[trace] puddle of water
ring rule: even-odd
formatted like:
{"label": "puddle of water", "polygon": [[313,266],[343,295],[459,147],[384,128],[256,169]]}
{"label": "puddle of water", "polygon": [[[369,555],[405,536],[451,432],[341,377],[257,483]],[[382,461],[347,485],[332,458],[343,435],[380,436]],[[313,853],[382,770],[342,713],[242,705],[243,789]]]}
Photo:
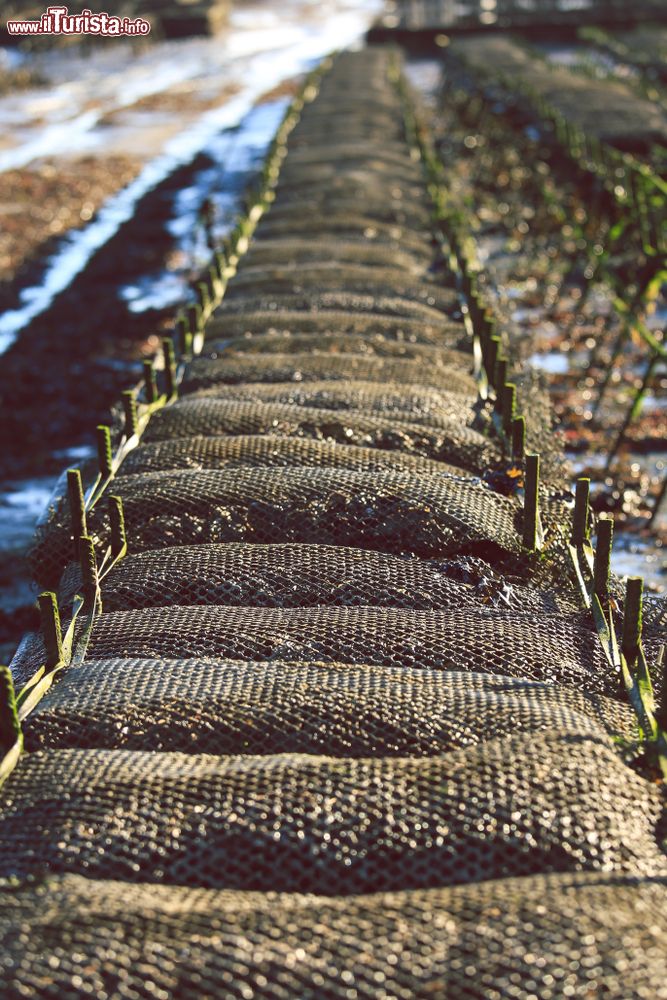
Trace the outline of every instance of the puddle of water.
{"label": "puddle of water", "polygon": [[48,502],[53,490],[57,477],[42,477],[8,484],[6,488],[0,495],[0,550],[12,551],[28,544],[38,520]]}
{"label": "puddle of water", "polygon": [[661,547],[656,549],[654,540],[646,541],[639,539],[634,539],[627,535],[619,535],[615,545],[612,551],[611,562],[612,571],[618,576],[623,579],[629,576],[637,576],[641,577],[660,593],[664,593],[667,588],[667,564],[665,560],[665,554]]}
{"label": "puddle of water", "polygon": [[438,95],[442,82],[442,64],[439,59],[412,59],[405,63],[405,74],[412,88],[420,93],[421,97],[428,102],[432,102]]}
{"label": "puddle of water", "polygon": [[[52,496],[60,475],[49,475],[22,480],[5,482],[0,496],[0,554],[15,551],[28,545],[37,523],[44,513]],[[54,452],[54,457],[68,467],[77,466],[94,455],[93,447],[81,445]]]}
{"label": "puddle of water", "polygon": [[602,50],[586,44],[571,44],[537,43],[535,47],[539,49],[548,60],[556,65],[576,70],[592,71],[595,75],[601,78],[612,76],[622,79],[639,78],[639,71],[634,67],[619,59],[610,52]]}
{"label": "puddle of water", "polygon": [[534,367],[550,374],[565,374],[569,372],[570,368],[570,359],[569,355],[563,352],[551,352],[547,353],[535,353],[528,358],[528,362]]}
{"label": "puddle of water", "polygon": [[[250,110],[259,97],[285,80],[305,72],[331,50],[349,46],[360,40],[379,4],[376,0],[368,0],[351,8],[343,3],[338,10],[327,7],[322,18],[311,23],[297,23],[281,31],[249,32],[246,37],[230,42],[232,52],[244,54],[237,58],[233,76],[241,91],[223,105],[203,113],[187,128],[167,141],[160,155],[148,162],[137,178],[103,205],[96,219],[83,229],[70,233],[50,260],[40,284],[21,292],[22,307],[6,312],[0,319],[0,354],[6,350],[25,326],[48,308],[54,299],[84,268],[94,253],[113,236],[121,225],[131,217],[139,200],[177,168],[189,162],[222,131],[236,126]],[[84,112],[84,116],[72,119],[60,127],[67,129],[72,143],[81,123],[79,119],[88,114],[95,116],[98,112]],[[175,55],[172,47],[165,43],[171,61]],[[213,40],[215,45],[221,48],[219,40]]]}
{"label": "puddle of water", "polygon": [[19,68],[25,63],[26,57],[20,50],[13,48],[0,46],[0,71],[11,71]]}
{"label": "puddle of water", "polygon": [[130,312],[139,313],[151,309],[164,308],[177,305],[184,300],[187,289],[187,281],[184,276],[176,273],[165,272],[156,276],[143,276],[131,285],[124,286],[119,292],[120,296],[127,304]]}

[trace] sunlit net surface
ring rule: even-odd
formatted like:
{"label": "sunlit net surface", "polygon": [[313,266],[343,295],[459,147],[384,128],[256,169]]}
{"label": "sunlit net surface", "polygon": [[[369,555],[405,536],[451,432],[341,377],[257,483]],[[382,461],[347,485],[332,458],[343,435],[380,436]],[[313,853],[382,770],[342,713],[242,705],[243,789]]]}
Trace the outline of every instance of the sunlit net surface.
{"label": "sunlit net surface", "polygon": [[[521,543],[522,505],[510,482],[499,439],[478,409],[474,362],[449,269],[439,275],[420,165],[408,144],[389,53],[375,50],[339,57],[291,137],[274,203],[214,318],[203,353],[186,367],[179,399],[158,413],[112,485],[124,502],[130,554],[102,582],[102,603],[82,663],[68,667],[26,721],[27,753],[3,789],[0,831],[1,922],[8,944],[0,960],[12,996],[402,997],[665,997],[666,863],[661,843],[661,790],[629,766],[617,740],[634,735],[634,719],[577,596],[566,553],[572,499],[547,477],[540,496],[544,545],[540,556],[527,555]],[[71,527],[62,505],[44,525],[34,549],[35,572],[58,587],[65,608],[80,582],[71,561]],[[45,657],[40,638],[31,638],[12,664],[17,681],[26,680]],[[88,524],[99,547],[109,539],[109,525],[103,505]],[[654,613],[645,639],[650,658],[665,627]],[[411,263],[399,279],[390,272],[394,253]]]}

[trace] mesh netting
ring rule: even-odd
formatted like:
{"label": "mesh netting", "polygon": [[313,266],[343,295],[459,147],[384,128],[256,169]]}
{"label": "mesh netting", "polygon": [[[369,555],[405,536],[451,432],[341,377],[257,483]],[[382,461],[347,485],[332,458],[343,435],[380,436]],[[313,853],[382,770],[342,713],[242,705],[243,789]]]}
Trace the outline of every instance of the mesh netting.
{"label": "mesh netting", "polygon": [[[589,613],[580,609],[566,549],[573,500],[553,486],[559,450],[542,386],[519,372],[519,402],[528,419],[528,443],[542,452],[548,483],[539,494],[545,547],[533,556],[522,550],[522,499],[472,375],[472,355],[450,273],[432,240],[420,164],[408,146],[386,52],[342,56],[292,135],[274,201],[206,333],[205,353],[187,366],[181,399],[157,412],[110,488],[123,499],[130,554],[101,580],[102,608],[83,650],[84,614],[74,628],[78,654],[24,721],[27,748],[0,799],[0,919],[3,996],[137,1000],[199,996],[293,1000],[427,1000],[563,1000],[567,996],[641,1000],[666,998],[664,802],[660,788],[633,769],[638,730],[618,676],[606,661]],[[38,577],[59,589],[64,627],[81,580],[63,507],[57,504],[32,554]],[[18,688],[46,662],[42,638],[25,640],[12,667]],[[664,606],[647,607],[645,648],[651,670],[665,629]],[[110,541],[105,500],[87,518],[99,553]]]}
{"label": "mesh netting", "polygon": [[[519,500],[497,494],[475,479],[443,474],[435,475],[381,471],[372,474],[341,469],[281,469],[241,468],[233,470],[191,470],[120,477],[114,486],[124,505],[126,525],[133,552],[170,544],[230,541],[274,542],[291,541],[348,545],[427,557],[463,552],[478,545],[495,545],[504,552],[521,554],[516,524],[520,515]],[[90,519],[93,529],[102,517],[94,512]]]}
{"label": "mesh netting", "polygon": [[350,313],[333,310],[322,313],[314,313],[285,310],[249,311],[239,314],[230,314],[223,317],[213,317],[207,327],[208,337],[237,337],[268,332],[313,334],[318,333],[354,334],[366,336],[379,335],[386,339],[440,345],[444,343],[464,347],[469,338],[457,345],[457,338],[464,336],[461,324],[445,317],[435,322],[403,318],[399,319],[370,313]]}
{"label": "mesh netting", "polygon": [[485,78],[490,74],[506,74],[516,86],[527,87],[535,97],[544,99],[571,123],[591,135],[622,150],[643,153],[649,152],[654,144],[667,145],[667,115],[659,102],[649,100],[624,83],[607,78],[600,80],[589,74],[575,73],[534,56],[523,46],[509,37],[477,37],[472,44],[467,40],[458,40],[451,50]]}
{"label": "mesh netting", "polygon": [[246,467],[316,467],[341,468],[362,471],[377,471],[382,469],[407,470],[436,473],[441,472],[462,475],[462,471],[455,467],[413,455],[338,444],[334,442],[255,435],[240,435],[232,438],[223,436],[206,437],[196,436],[141,445],[129,454],[119,471],[120,475],[145,473],[175,469],[212,469]]}
{"label": "mesh netting", "polygon": [[[432,219],[432,203],[424,191],[423,178],[419,164],[409,164],[396,158],[391,162],[386,162],[378,169],[368,162],[364,164],[358,161],[356,166],[347,161],[347,168],[343,176],[335,174],[335,164],[291,163],[279,180],[275,190],[277,203],[283,208],[292,204],[301,204],[305,198],[316,201],[318,209],[325,200],[335,212],[342,205],[336,196],[340,195],[346,200],[362,192],[369,196],[364,203],[366,210],[372,208],[382,218],[381,214],[388,204],[393,207],[405,207],[414,212],[413,220],[420,227],[424,218],[426,231]],[[369,178],[375,181],[375,191],[371,194]],[[376,205],[379,200],[384,200],[385,205]],[[376,157],[375,164],[383,161]]]}
{"label": "mesh netting", "polygon": [[[389,382],[379,384],[350,379],[336,381],[320,381],[276,383],[243,383],[210,388],[190,395],[178,404],[191,404],[198,400],[221,398],[224,402],[237,401],[286,404],[313,408],[356,412],[360,420],[369,417],[387,416],[402,423],[424,424],[430,428],[444,429],[453,434],[455,424],[472,424],[476,415],[475,401],[470,395],[414,385],[399,385]],[[159,419],[167,419],[172,407],[156,415],[146,432],[150,436]],[[492,447],[494,443],[486,441],[487,446]]]}
{"label": "mesh netting", "polygon": [[[403,558],[375,551],[328,545],[227,543],[220,545],[176,546],[128,556],[103,578],[103,597],[105,611],[177,605],[206,604],[258,607],[377,606],[430,610],[473,606],[554,612],[559,609],[564,595],[534,590],[493,571],[489,563],[470,557],[431,561]],[[63,583],[71,595],[80,585],[78,568],[73,565]]]}
{"label": "mesh netting", "polygon": [[[291,294],[287,293],[249,294],[235,297],[228,302],[226,296],[215,315],[221,317],[257,310],[297,310],[319,312],[330,310],[366,313],[426,320],[432,323],[442,322],[448,315],[433,305],[388,293],[375,295],[351,292],[319,292],[315,290]],[[459,300],[451,292],[447,298],[450,314],[459,312]],[[311,219],[310,223],[314,228],[318,223]]]}
{"label": "mesh netting", "polygon": [[[298,263],[330,262],[332,258],[332,246],[327,240],[265,239],[258,238],[251,246],[243,261],[243,273],[249,268],[270,265],[294,265]],[[431,264],[431,253],[424,256],[403,250],[372,245],[360,240],[337,241],[336,250],[336,261],[372,266],[399,268],[410,276],[416,276],[426,274]],[[337,168],[328,163],[316,165],[308,165],[308,172],[322,175],[323,170],[329,178],[332,171],[336,172]]]}
{"label": "mesh netting", "polygon": [[[285,185],[282,190],[286,194],[281,203],[277,201],[271,216],[274,222],[292,219],[295,215],[305,217],[327,215],[332,212],[336,214],[352,213],[363,203],[365,213],[386,224],[406,225],[413,229],[428,228],[433,214],[423,197],[415,199],[414,188],[394,176],[374,177],[366,172],[365,178],[360,176],[356,182],[350,180],[349,174],[343,181],[344,185],[326,182],[313,182],[298,187]],[[375,284],[379,289],[391,288],[391,277],[380,277]],[[349,286],[350,290],[355,290],[354,276]],[[399,192],[401,196],[392,198],[391,191]],[[366,290],[363,284],[358,290]]]}
{"label": "mesh netting", "polygon": [[[598,638],[585,615],[543,614],[537,634],[534,615],[496,608],[471,607],[438,611],[364,606],[278,608],[268,607],[170,606],[167,614],[160,607],[105,613],[94,625],[88,649],[88,657],[136,656],[141,657],[203,656],[247,660],[310,660],[482,672],[564,684],[592,692],[621,697],[621,680],[603,656]],[[39,636],[25,643],[13,666],[17,680],[25,682],[44,661],[44,649]],[[647,656],[651,660],[656,647],[648,643]]]}
{"label": "mesh netting", "polygon": [[[272,213],[262,220],[261,237],[300,239],[314,236],[317,240],[330,239],[332,246],[340,239],[345,241],[362,235],[371,245],[392,246],[432,258],[434,242],[431,238],[419,235],[408,227],[379,221],[370,214],[360,214],[358,205],[356,212],[302,216],[297,213],[281,220],[272,220]],[[406,303],[393,303],[389,297],[379,301],[367,295],[365,307],[358,301],[351,306],[356,311],[427,317],[434,322],[442,319],[442,315],[433,310],[420,309],[412,313]],[[347,309],[351,304],[345,296],[330,296],[316,298],[311,305],[298,305],[301,300],[293,297],[295,304],[290,306],[285,302],[281,303],[284,308],[294,308]],[[270,300],[262,308],[272,309]],[[274,301],[273,308],[277,308]]]}
{"label": "mesh netting", "polygon": [[29,754],[6,785],[0,835],[0,878],[47,871],[141,881],[243,889],[314,892],[330,895],[437,886],[554,871],[595,870],[667,876],[667,861],[658,847],[655,828],[661,814],[661,793],[625,766],[606,737],[575,731],[568,733],[539,732],[488,741],[443,756],[402,758],[330,758],[307,754],[219,757],[203,755],[92,750],[54,750]]}
{"label": "mesh netting", "polygon": [[[398,297],[411,303],[421,303],[447,314],[457,310],[460,306],[458,295],[454,289],[445,288],[424,276],[419,279],[411,279],[400,268],[382,268],[339,263],[328,264],[301,264],[291,269],[277,266],[252,267],[241,271],[230,281],[225,296],[225,309],[234,308],[235,303],[248,297],[275,295],[320,294],[329,291],[342,291],[346,294],[354,293]],[[291,213],[293,206],[288,206],[286,210]]]}
{"label": "mesh netting", "polygon": [[[189,470],[118,477],[113,491],[122,498],[133,553],[168,545],[239,541],[267,543],[291,541],[352,546],[431,557],[457,553],[481,554],[486,558],[522,554],[519,533],[522,515],[519,500],[495,492],[473,477],[380,470],[374,473],[324,468],[240,468],[235,469]],[[68,516],[56,512],[35,545],[32,555],[36,578],[47,583],[56,575],[56,581],[71,557],[72,547]],[[88,518],[88,529],[99,538],[108,539],[107,510],[96,508]],[[553,514],[562,517],[564,512],[556,501]]]}
{"label": "mesh netting", "polygon": [[187,393],[218,384],[233,384],[237,382],[281,382],[317,380],[336,380],[355,379],[376,382],[416,383],[474,396],[477,392],[474,378],[461,369],[431,366],[424,372],[424,361],[406,358],[388,358],[349,354],[333,354],[317,351],[304,353],[256,355],[252,354],[218,358],[197,358],[188,365],[182,385],[182,392]]}
{"label": "mesh netting", "polygon": [[389,133],[385,136],[380,148],[367,142],[364,137],[358,138],[348,133],[342,135],[330,134],[325,149],[316,144],[309,148],[297,142],[299,133],[304,124],[303,118],[299,130],[291,137],[289,162],[285,162],[278,182],[286,185],[288,178],[296,176],[307,167],[307,177],[318,176],[321,180],[323,170],[330,178],[340,177],[339,161],[344,161],[347,169],[361,168],[375,173],[378,168],[383,171],[412,178],[417,170],[421,175],[421,165],[410,156],[405,144],[404,135],[394,141]]}
{"label": "mesh netting", "polygon": [[392,416],[339,409],[329,410],[324,407],[298,406],[299,390],[294,390],[298,405],[266,403],[250,400],[229,400],[212,395],[187,398],[157,413],[148,428],[144,438],[148,442],[186,436],[221,434],[278,434],[289,437],[297,436],[417,454],[440,461],[447,461],[474,470],[491,467],[498,463],[500,455],[499,445],[466,425],[464,412],[457,423],[453,416],[436,419],[440,426],[432,429],[427,425],[430,418],[424,417],[424,424],[411,423],[406,419],[396,419]]}
{"label": "mesh netting", "polygon": [[8,892],[0,901],[0,920],[5,946],[0,961],[8,997],[70,997],[75,976],[79,995],[147,1000],[157,995],[298,998],[302,1000],[430,1000],[435,996],[457,1000],[488,1000],[492,997],[558,1000],[566,995],[621,1000],[665,1000],[667,996],[667,892],[664,880],[592,873],[505,879],[451,888],[334,898],[148,886],[67,876]]}
{"label": "mesh netting", "polygon": [[219,754],[319,753],[338,757],[436,755],[506,736],[543,730],[622,734],[630,740],[637,732],[631,707],[606,698],[556,686],[506,677],[438,670],[331,663],[248,662],[205,659],[116,659],[71,666],[30,717],[26,729],[27,748],[97,748]]}
{"label": "mesh netting", "polygon": [[[373,357],[402,358],[421,361],[437,367],[450,368],[459,368],[464,372],[470,371],[473,357],[469,353],[440,346],[387,339],[378,334],[361,337],[349,334],[319,334],[306,334],[267,335],[229,340],[207,339],[202,356],[210,359],[223,352],[223,359],[238,359],[238,354],[299,354],[308,353],[342,355],[357,354]],[[466,331],[459,331],[460,338]]]}

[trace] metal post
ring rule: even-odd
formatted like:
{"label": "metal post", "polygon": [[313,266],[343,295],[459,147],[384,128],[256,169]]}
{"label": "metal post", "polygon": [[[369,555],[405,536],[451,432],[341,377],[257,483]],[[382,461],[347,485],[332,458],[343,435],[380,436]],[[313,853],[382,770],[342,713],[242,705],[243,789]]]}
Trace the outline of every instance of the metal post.
{"label": "metal post", "polygon": [[594,592],[601,602],[606,601],[608,597],[610,573],[610,565],[613,537],[613,527],[614,523],[612,518],[600,518],[598,522],[597,535],[597,542],[594,557],[593,575],[594,579]]}
{"label": "metal post", "polygon": [[97,435],[97,444],[99,468],[100,475],[104,480],[113,476],[113,458],[112,454],[110,430],[106,425],[98,425],[96,429]]}
{"label": "metal post", "polygon": [[39,596],[38,601],[42,635],[46,653],[46,670],[50,671],[61,664],[63,660],[62,633],[59,612],[55,592],[44,592]]}
{"label": "metal post", "polygon": [[540,457],[536,454],[527,454],[525,459],[526,463],[524,495],[523,530],[523,547],[529,551],[535,551],[537,544],[537,536],[539,493],[539,479]]}
{"label": "metal post", "polygon": [[[137,402],[133,390],[124,390],[122,393],[122,401],[124,413],[124,430],[126,438],[130,439],[138,434],[138,419]],[[83,530],[82,534],[87,533]]]}
{"label": "metal post", "polygon": [[579,477],[576,482],[575,506],[574,507],[571,538],[571,544],[576,546],[583,544],[589,540],[589,509],[590,479],[585,477]]}
{"label": "metal post", "polygon": [[86,533],[86,516],[84,495],[80,469],[68,469],[67,474],[67,482],[68,502],[73,542],[74,558],[78,559],[78,538]]}
{"label": "metal post", "polygon": [[626,583],[622,640],[622,651],[629,666],[633,665],[638,655],[641,640],[642,628],[643,579],[639,577],[629,577]]}

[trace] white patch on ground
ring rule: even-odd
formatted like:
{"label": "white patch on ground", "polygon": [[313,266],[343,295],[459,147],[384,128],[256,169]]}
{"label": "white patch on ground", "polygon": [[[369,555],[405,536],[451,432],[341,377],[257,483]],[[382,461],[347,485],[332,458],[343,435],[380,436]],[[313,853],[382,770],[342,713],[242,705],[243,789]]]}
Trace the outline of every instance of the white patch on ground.
{"label": "white patch on ground", "polygon": [[[177,168],[189,162],[222,131],[237,126],[261,96],[286,80],[306,71],[330,51],[358,43],[380,6],[379,0],[368,0],[362,3],[340,3],[315,6],[303,3],[283,5],[270,25],[267,4],[257,8],[267,26],[258,30],[248,27],[237,28],[234,14],[229,29],[218,38],[163,42],[133,56],[130,46],[120,46],[113,63],[115,50],[110,47],[88,59],[54,51],[44,54],[38,69],[54,64],[52,88],[20,94],[0,101],[0,130],[10,128],[18,139],[16,147],[0,153],[0,170],[23,165],[37,156],[80,153],[94,147],[96,154],[104,155],[104,127],[94,129],[102,115],[186,79],[205,76],[208,58],[220,73],[220,89],[232,83],[241,89],[222,106],[205,112],[166,142],[160,154],[149,161],[132,183],[106,201],[91,224],[68,235],[50,261],[39,285],[21,291],[21,307],[6,312],[0,319],[0,354],[8,348],[27,324],[42,313],[84,268],[95,252],[105,244],[132,215],[139,200]],[[84,106],[94,93],[98,107],[89,111]],[[38,120],[42,123],[38,135],[32,133]],[[59,73],[64,77],[59,84],[55,78]]]}

